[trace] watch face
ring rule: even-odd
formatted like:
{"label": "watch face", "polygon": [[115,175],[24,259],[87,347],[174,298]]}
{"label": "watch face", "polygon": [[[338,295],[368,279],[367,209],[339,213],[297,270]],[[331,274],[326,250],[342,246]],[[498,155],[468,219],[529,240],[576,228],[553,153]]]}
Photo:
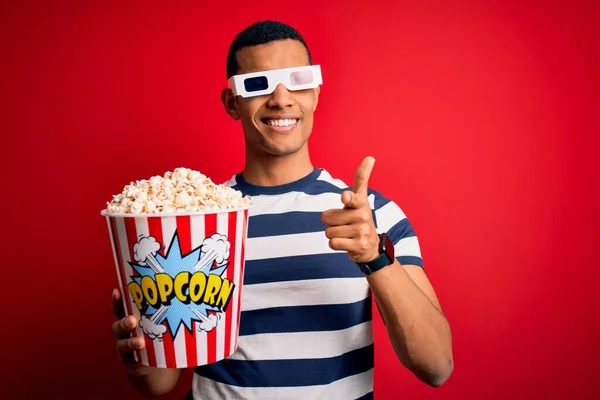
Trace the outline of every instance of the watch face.
{"label": "watch face", "polygon": [[388,235],[385,235],[385,248],[386,252],[392,260],[395,258],[395,251],[393,242],[391,240]]}

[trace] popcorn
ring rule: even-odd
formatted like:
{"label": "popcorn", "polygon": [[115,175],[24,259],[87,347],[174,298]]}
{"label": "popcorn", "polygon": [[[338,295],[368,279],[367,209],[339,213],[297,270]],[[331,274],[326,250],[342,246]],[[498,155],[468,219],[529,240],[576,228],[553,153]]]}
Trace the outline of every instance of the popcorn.
{"label": "popcorn", "polygon": [[107,203],[107,213],[168,213],[198,211],[223,210],[248,206],[251,202],[251,196],[243,196],[240,192],[222,184],[216,184],[204,174],[187,168],[177,168],[173,171],[168,171],[162,176],[154,176],[147,180],[136,181],[126,185],[121,193],[113,196],[112,200]]}

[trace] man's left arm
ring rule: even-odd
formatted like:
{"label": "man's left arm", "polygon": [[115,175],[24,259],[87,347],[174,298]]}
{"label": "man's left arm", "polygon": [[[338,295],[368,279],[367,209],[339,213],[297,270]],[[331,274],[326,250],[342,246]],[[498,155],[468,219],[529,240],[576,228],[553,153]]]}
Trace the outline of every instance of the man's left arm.
{"label": "man's left arm", "polygon": [[[435,292],[424,271],[419,265],[402,264],[396,258],[393,263],[367,276],[368,281],[394,350],[401,363],[410,370],[421,380],[429,385],[436,387],[442,385],[449,377],[453,369],[452,341],[450,328],[447,320],[443,314]],[[353,261],[361,263],[371,261],[379,256],[379,240],[367,194],[368,180],[373,167],[374,159],[368,156],[357,169],[353,190],[344,192],[341,197],[345,208],[325,211],[322,217],[323,221],[327,226],[326,233],[331,249],[346,251]]]}
{"label": "man's left arm", "polygon": [[451,336],[449,324],[442,312],[433,288],[421,267],[414,265],[401,265],[397,259],[394,263],[366,277],[374,295],[376,303],[386,327],[387,332],[395,352],[402,364],[414,373],[419,379],[428,384],[436,387],[442,385],[449,377],[453,368],[453,362]]}

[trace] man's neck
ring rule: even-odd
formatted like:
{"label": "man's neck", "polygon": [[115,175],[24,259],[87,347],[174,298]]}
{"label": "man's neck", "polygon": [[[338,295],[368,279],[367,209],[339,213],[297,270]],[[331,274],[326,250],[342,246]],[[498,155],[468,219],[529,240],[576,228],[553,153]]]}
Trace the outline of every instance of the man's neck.
{"label": "man's neck", "polygon": [[296,153],[284,156],[264,155],[259,155],[246,153],[246,161],[244,170],[242,174],[244,178],[248,183],[259,186],[277,186],[297,181],[314,171],[306,146]]}

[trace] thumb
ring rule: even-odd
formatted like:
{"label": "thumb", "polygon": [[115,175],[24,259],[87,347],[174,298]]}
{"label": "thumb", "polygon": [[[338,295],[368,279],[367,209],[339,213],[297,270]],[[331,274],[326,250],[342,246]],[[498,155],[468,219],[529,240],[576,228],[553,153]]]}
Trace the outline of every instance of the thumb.
{"label": "thumb", "polygon": [[125,313],[122,301],[121,296],[120,290],[115,288],[112,293],[111,300],[111,308],[112,312],[116,317],[120,319],[125,317]]}
{"label": "thumb", "polygon": [[366,194],[368,189],[368,183],[375,161],[373,157],[369,156],[364,159],[356,170],[353,191],[355,193]]}

